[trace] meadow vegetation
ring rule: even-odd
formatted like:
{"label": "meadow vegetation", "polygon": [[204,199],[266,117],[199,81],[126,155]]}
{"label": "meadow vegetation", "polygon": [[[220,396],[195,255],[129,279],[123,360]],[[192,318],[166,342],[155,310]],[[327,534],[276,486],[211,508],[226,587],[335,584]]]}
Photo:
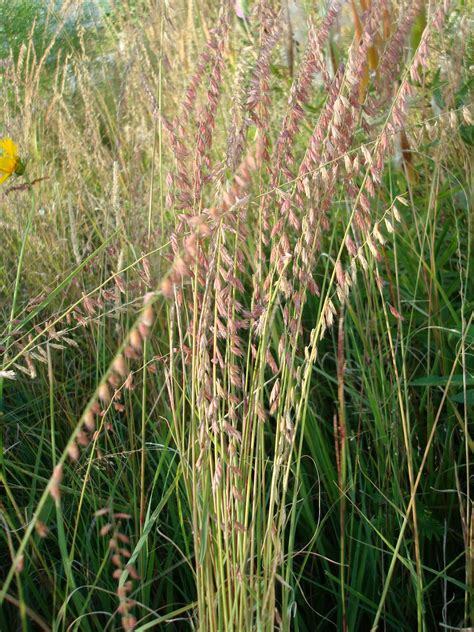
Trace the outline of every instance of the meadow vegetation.
{"label": "meadow vegetation", "polygon": [[1,255],[0,266],[0,630],[78,632],[163,629],[208,632],[473,630],[474,524],[470,491],[474,389],[474,303],[472,243],[473,43],[469,0],[251,0],[238,2],[201,0],[33,3],[0,2],[1,138],[16,142],[23,167],[4,180],[0,194]]}

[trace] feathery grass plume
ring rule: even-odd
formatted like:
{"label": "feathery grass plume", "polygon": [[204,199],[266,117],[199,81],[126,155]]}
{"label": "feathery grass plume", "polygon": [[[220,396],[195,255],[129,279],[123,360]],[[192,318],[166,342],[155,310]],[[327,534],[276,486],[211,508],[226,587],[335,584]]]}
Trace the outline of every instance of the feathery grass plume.
{"label": "feathery grass plume", "polygon": [[274,48],[278,42],[281,35],[281,19],[268,7],[263,2],[259,7],[259,13],[261,37],[262,42],[253,76],[250,82],[246,103],[249,114],[256,127],[256,146],[255,159],[259,168],[268,161],[269,156],[268,152],[269,140],[268,134],[269,118],[269,108],[271,101],[269,80],[270,76],[270,64]]}
{"label": "feathery grass plume", "polygon": [[[122,522],[131,520],[131,515],[123,512],[112,512],[109,508],[105,508],[96,513],[96,517],[107,516],[110,521],[101,528],[100,533],[102,537],[109,536],[108,544],[110,552],[110,560],[113,566],[115,567],[112,574],[114,579],[119,582],[117,589],[117,595],[119,599],[119,604],[117,611],[121,616],[121,622],[124,630],[130,631],[134,630],[137,624],[137,620],[131,611],[136,603],[130,598],[130,594],[133,590],[133,580],[138,580],[139,577],[133,565],[127,563],[131,556],[131,551],[127,548],[130,544],[130,539],[123,531]],[[132,578],[121,581],[124,575]]]}
{"label": "feathery grass plume", "polygon": [[[21,184],[2,198],[2,307],[0,384],[2,507],[5,572],[0,591],[0,627],[75,629],[190,627],[204,632],[289,629],[427,629],[469,626],[469,449],[470,240],[472,228],[468,210],[470,127],[467,28],[463,3],[394,3],[383,0],[307,4],[308,38],[304,51],[291,41],[293,80],[285,59],[284,19],[302,3],[265,0],[249,3],[172,2],[111,3],[78,32],[79,46],[44,60],[35,47],[35,31],[13,55],[0,46],[3,126],[28,151],[34,168],[48,170],[49,180],[40,186]],[[24,232],[32,195],[36,203],[27,243]],[[76,20],[77,3],[67,2],[61,16]],[[406,173],[397,168],[399,138]],[[25,259],[19,272],[18,251],[25,242]],[[18,302],[12,311],[9,298],[16,290]]]}
{"label": "feathery grass plume", "polygon": [[402,12],[400,12],[397,27],[393,29],[392,35],[387,44],[379,62],[379,71],[375,81],[375,93],[369,99],[369,107],[380,107],[380,103],[389,98],[396,88],[396,80],[401,70],[406,42],[411,29],[416,18],[422,9],[423,3],[415,0]]}
{"label": "feathery grass plume", "polygon": [[297,76],[291,86],[287,109],[280,133],[275,145],[274,156],[275,165],[272,177],[272,186],[278,186],[282,172],[287,180],[291,180],[293,175],[289,168],[294,162],[292,154],[292,146],[305,115],[304,107],[309,101],[316,73],[320,72],[327,91],[330,87],[330,78],[323,55],[323,51],[331,29],[340,9],[340,1],[332,3],[320,25],[317,29],[311,23],[305,53],[299,67]]}

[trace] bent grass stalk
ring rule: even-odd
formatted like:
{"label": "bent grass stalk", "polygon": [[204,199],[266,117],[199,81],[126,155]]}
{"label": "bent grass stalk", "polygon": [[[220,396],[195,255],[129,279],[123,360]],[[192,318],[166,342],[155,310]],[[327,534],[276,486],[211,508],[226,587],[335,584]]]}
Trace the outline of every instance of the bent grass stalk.
{"label": "bent grass stalk", "polygon": [[[90,398],[69,438],[63,451],[56,464],[56,468],[64,466],[73,446],[76,445],[76,439],[84,424],[86,417],[98,400],[100,391],[103,386],[107,385],[107,381],[113,371],[115,361],[122,353],[129,342],[129,337],[134,328],[141,322],[142,315],[140,314],[136,319],[134,325],[130,330],[101,379],[93,394]],[[6,576],[4,583],[0,591],[0,605],[2,604],[11,582],[17,566],[28,544],[32,534],[51,493],[57,482],[53,473],[48,482],[37,504],[36,509],[28,525],[25,530],[25,533],[18,547],[10,569]],[[69,556],[65,550],[64,553],[66,559],[73,558],[74,552],[74,540]],[[84,498],[85,485],[82,490],[78,513],[79,516],[82,503]],[[149,302],[149,305],[153,305],[156,298]],[[76,531],[79,522],[77,518],[76,523]],[[55,502],[58,506],[59,501]]]}

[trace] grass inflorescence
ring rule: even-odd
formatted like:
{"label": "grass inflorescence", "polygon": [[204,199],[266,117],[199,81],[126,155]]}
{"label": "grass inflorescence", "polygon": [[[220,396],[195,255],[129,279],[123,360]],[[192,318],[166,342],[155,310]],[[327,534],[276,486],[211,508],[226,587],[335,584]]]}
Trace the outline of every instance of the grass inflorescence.
{"label": "grass inflorescence", "polygon": [[1,589],[0,629],[69,631],[175,629],[239,632],[251,630],[468,630],[473,624],[473,524],[470,492],[474,363],[471,185],[473,129],[471,95],[472,46],[466,3],[374,0],[319,2],[127,2],[50,3],[0,63],[3,144],[16,152],[3,160],[0,364]]}

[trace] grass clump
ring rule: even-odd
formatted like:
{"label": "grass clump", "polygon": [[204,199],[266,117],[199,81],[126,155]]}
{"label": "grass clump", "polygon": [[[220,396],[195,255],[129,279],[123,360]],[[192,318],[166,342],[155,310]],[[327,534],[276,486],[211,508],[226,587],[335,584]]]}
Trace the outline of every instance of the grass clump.
{"label": "grass clump", "polygon": [[[472,403],[472,233],[470,203],[472,114],[469,101],[470,44],[464,3],[335,2],[315,7],[266,1],[255,3],[120,3],[97,7],[98,24],[74,32],[78,42],[52,64],[31,33],[22,50],[3,65],[3,129],[28,157],[24,179],[5,182],[1,218],[4,236],[1,393],[2,569],[0,628],[59,630],[146,629],[253,630],[396,630],[467,629],[472,623],[472,510],[469,486],[472,443],[468,422]],[[52,4],[47,15],[58,17],[65,9]]]}

